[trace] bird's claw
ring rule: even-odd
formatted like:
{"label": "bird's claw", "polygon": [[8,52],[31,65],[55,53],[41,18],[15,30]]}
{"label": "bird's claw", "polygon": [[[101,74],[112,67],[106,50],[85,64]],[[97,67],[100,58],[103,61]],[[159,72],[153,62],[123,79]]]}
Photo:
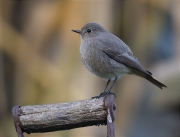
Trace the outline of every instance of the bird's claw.
{"label": "bird's claw", "polygon": [[116,96],[113,92],[107,91],[108,92],[103,92],[98,96],[92,97],[92,99],[98,99],[102,97],[105,97],[106,99],[107,95],[112,94],[116,97]]}

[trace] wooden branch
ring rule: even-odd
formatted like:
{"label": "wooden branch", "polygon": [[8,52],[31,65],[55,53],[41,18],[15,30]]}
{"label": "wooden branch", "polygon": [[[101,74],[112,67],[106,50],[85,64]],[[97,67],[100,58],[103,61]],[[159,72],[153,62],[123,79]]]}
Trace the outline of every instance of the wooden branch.
{"label": "wooden branch", "polygon": [[67,103],[53,104],[49,105],[45,105],[25,106],[19,107],[19,125],[23,132],[29,133],[46,132],[50,132],[60,130],[66,130],[81,127],[91,126],[95,125],[106,124],[106,120],[107,114],[106,109],[104,105],[104,98],[99,98],[101,99],[90,99],[73,102]]}
{"label": "wooden branch", "polygon": [[115,115],[115,111],[116,107],[114,103],[114,96],[113,94],[109,94],[103,98],[95,99],[90,99],[73,102],[68,103],[64,103],[45,105],[26,106],[20,107],[22,106],[17,106],[13,107],[12,111],[14,124],[15,126],[18,137],[24,137],[23,132],[30,133],[46,132],[50,132],[60,130],[66,130],[81,127],[104,124],[104,125],[107,124],[107,137],[115,137],[115,129],[114,125]]}

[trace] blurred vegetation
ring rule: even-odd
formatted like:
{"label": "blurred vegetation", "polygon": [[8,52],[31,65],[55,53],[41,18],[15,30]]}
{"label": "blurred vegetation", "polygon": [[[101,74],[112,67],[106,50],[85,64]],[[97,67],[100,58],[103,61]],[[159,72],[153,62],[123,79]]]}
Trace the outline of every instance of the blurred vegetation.
{"label": "blurred vegetation", "polygon": [[[116,137],[180,137],[180,121],[179,117],[180,95],[180,35],[180,1],[175,0],[169,1],[157,0],[159,1],[145,0],[94,1],[72,0],[67,1],[61,0],[52,0],[54,1],[45,0],[33,1],[1,0],[0,3],[0,137],[8,137],[17,136],[13,124],[11,111],[12,107],[19,104],[23,106],[27,105],[44,104],[66,102],[84,99],[97,95],[103,90],[106,82],[94,76],[82,65],[79,50],[80,40],[78,36],[70,31],[73,29],[79,29],[88,22],[96,22],[102,25],[109,31],[121,38],[131,48],[135,55],[146,69],[150,71],[162,82],[169,87],[162,91],[145,80],[136,76],[125,76],[117,82],[113,90],[116,94],[117,114],[116,123]],[[24,136],[41,137],[90,137],[95,136],[97,137],[106,136],[106,126],[90,127],[58,132],[27,135]]]}

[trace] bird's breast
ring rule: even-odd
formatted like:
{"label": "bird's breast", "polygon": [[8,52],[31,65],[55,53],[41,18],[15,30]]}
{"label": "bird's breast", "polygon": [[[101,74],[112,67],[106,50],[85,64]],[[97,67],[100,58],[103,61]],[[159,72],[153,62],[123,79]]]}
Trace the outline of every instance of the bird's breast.
{"label": "bird's breast", "polygon": [[120,77],[120,76],[129,72],[129,68],[128,70],[127,67],[120,63],[118,63],[112,59],[107,56],[104,52],[103,53],[99,45],[97,49],[97,45],[92,45],[91,43],[87,42],[85,44],[83,43],[81,44],[80,49],[80,50],[82,61],[86,68],[91,72],[97,76],[98,76],[104,79],[114,79],[116,77]]}

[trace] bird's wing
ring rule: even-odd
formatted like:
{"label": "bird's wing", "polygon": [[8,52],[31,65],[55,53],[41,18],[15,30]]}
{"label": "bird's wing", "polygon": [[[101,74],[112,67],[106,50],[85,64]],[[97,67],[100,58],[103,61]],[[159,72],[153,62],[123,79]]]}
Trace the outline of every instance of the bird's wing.
{"label": "bird's wing", "polygon": [[[136,56],[135,58],[131,52],[129,52],[119,53],[119,52],[110,48],[106,48],[101,50],[110,58],[116,61],[117,62],[121,63],[129,67],[133,70],[135,70],[138,74],[140,71],[140,73],[142,72],[148,75],[152,75],[152,74],[144,69],[136,58]],[[142,75],[141,73],[140,75]]]}

